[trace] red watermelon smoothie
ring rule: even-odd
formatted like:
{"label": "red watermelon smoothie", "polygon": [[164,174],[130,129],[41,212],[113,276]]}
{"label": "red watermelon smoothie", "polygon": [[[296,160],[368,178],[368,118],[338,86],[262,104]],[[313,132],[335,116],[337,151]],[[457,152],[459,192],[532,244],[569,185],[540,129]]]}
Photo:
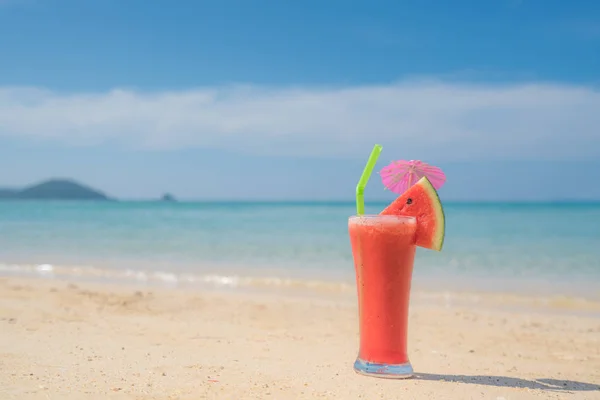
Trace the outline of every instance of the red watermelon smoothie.
{"label": "red watermelon smoothie", "polygon": [[391,378],[404,378],[409,377],[414,373],[407,354],[408,313],[411,283],[414,260],[416,250],[415,237],[417,226],[416,218],[410,216],[388,215],[361,215],[349,217],[349,231],[355,267],[358,297],[360,341],[359,353],[354,365],[355,371],[362,374]]}

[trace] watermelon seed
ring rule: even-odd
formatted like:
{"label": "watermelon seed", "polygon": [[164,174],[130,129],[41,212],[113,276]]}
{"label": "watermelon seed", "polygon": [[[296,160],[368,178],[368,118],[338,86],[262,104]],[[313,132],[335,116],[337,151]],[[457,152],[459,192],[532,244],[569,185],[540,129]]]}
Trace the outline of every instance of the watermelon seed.
{"label": "watermelon seed", "polygon": [[408,198],[407,200],[407,204],[410,204],[408,205],[412,204],[413,201],[412,198]]}

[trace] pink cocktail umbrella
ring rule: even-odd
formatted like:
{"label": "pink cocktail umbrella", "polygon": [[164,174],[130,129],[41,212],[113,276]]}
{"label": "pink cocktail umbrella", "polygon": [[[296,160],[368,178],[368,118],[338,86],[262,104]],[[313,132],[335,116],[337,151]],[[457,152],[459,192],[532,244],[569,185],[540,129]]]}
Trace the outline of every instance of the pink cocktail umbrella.
{"label": "pink cocktail umbrella", "polygon": [[425,175],[437,190],[445,183],[446,177],[440,168],[430,165],[419,160],[399,160],[393,162],[381,170],[380,174],[382,181],[386,188],[395,193],[399,194],[403,193]]}

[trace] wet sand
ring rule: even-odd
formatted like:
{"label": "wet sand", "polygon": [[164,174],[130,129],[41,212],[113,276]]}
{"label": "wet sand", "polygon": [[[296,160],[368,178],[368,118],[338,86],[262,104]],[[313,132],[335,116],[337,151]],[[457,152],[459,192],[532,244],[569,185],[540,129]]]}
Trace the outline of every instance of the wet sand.
{"label": "wet sand", "polygon": [[437,301],[446,297],[415,293],[410,318],[409,351],[417,376],[413,379],[398,381],[362,377],[353,372],[352,364],[356,355],[358,336],[356,307],[352,296],[337,294],[301,295],[204,292],[179,289],[142,288],[36,279],[4,278],[0,280],[0,399],[300,399],[505,399],[600,399],[600,319],[591,311],[597,311],[597,305],[568,300],[543,301],[479,293],[477,305],[464,301]]}

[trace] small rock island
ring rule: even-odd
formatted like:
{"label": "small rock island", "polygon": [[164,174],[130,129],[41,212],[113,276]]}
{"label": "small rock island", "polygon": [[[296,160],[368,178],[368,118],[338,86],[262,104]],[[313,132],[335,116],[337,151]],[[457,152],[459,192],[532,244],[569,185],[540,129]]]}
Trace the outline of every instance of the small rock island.
{"label": "small rock island", "polygon": [[166,202],[175,202],[177,201],[174,196],[169,193],[165,193],[161,198],[161,201]]}

